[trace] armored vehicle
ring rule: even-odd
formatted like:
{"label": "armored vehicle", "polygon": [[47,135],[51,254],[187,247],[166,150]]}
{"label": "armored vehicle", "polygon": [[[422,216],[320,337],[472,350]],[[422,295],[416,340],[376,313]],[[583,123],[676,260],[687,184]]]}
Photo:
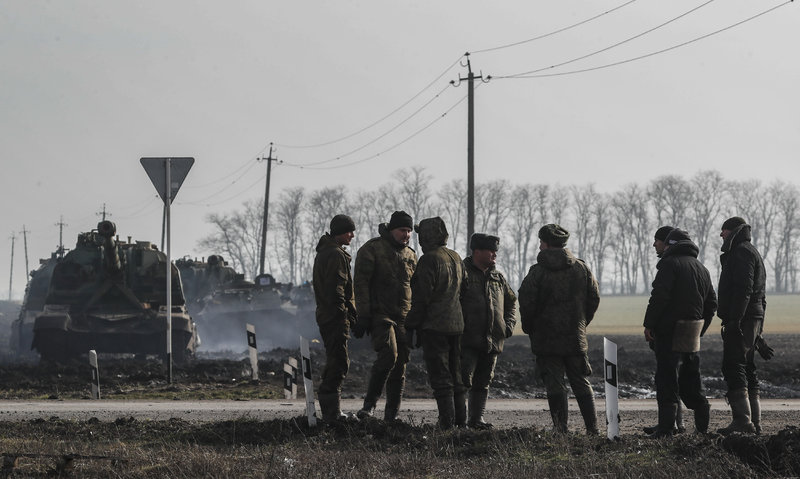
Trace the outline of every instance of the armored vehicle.
{"label": "armored vehicle", "polygon": [[40,259],[40,265],[37,269],[30,272],[30,278],[26,287],[22,305],[18,316],[11,326],[10,349],[13,355],[19,358],[35,358],[36,354],[32,352],[33,326],[35,319],[43,310],[52,274],[57,263],[63,255],[63,250],[54,252],[49,259]]}
{"label": "armored vehicle", "polygon": [[[61,361],[80,356],[92,349],[100,353],[166,355],[167,312],[166,307],[166,255],[149,242],[121,242],[115,238],[116,226],[111,221],[101,221],[94,231],[79,234],[76,247],[54,265],[42,312],[36,315],[33,324],[33,346],[44,360]],[[199,341],[195,325],[187,311],[178,270],[172,265],[172,358],[178,363],[193,355]]]}
{"label": "armored vehicle", "polygon": [[203,339],[203,350],[241,350],[247,347],[245,327],[247,323],[255,325],[259,348],[263,350],[278,347],[297,347],[300,333],[307,337],[316,331],[316,323],[310,329],[303,316],[298,314],[298,306],[291,301],[292,285],[279,283],[269,274],[258,275],[254,281],[246,280],[243,274],[238,273],[219,255],[211,255],[204,262],[185,258],[175,262],[179,269],[187,295],[189,311],[196,320]]}

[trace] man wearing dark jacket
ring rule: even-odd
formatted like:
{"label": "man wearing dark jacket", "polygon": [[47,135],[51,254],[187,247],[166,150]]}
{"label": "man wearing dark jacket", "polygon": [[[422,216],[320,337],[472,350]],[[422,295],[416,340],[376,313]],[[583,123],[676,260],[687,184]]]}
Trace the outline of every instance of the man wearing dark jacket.
{"label": "man wearing dark jacket", "polygon": [[357,414],[360,419],[372,416],[378,399],[386,386],[386,405],[383,419],[389,421],[396,419],[402,397],[405,381],[405,371],[410,355],[405,328],[405,318],[411,306],[411,292],[410,281],[416,266],[417,259],[416,254],[408,245],[413,228],[413,218],[404,211],[394,211],[389,222],[378,225],[379,236],[368,241],[358,250],[354,270],[354,290],[357,309],[359,313],[357,323],[353,329],[354,335],[359,339],[365,332],[371,335],[373,348],[378,355],[372,367],[363,406]]}
{"label": "man wearing dark jacket", "polygon": [[698,432],[706,433],[709,421],[710,405],[703,393],[700,375],[700,362],[698,354],[701,337],[710,324],[717,306],[716,297],[708,270],[697,260],[698,248],[684,230],[675,229],[668,234],[665,242],[666,247],[657,266],[658,271],[652,285],[652,290],[644,321],[644,333],[646,341],[653,342],[657,361],[655,377],[658,407],[658,427],[651,437],[658,438],[672,435],[679,401],[683,400],[686,407],[695,411],[695,424]]}
{"label": "man wearing dark jacket", "polygon": [[586,328],[593,318],[600,301],[598,284],[588,266],[565,248],[570,233],[557,224],[548,224],[539,229],[540,249],[536,263],[530,269],[519,290],[519,304],[523,331],[530,336],[532,350],[536,357],[536,367],[546,386],[548,401],[555,432],[567,432],[568,404],[568,393],[564,378],[566,374],[580,409],[588,434],[598,434],[597,422],[593,392],[588,378],[592,373],[587,354]]}
{"label": "man wearing dark jacket", "polygon": [[326,352],[326,363],[322,372],[322,378],[318,391],[318,395],[323,421],[330,423],[345,417],[341,412],[340,401],[341,387],[349,368],[349,359],[347,345],[350,326],[356,319],[356,311],[353,299],[353,284],[350,272],[350,256],[342,247],[349,245],[354,235],[355,226],[352,219],[345,215],[335,215],[330,224],[330,231],[321,237],[316,248],[317,253],[313,267],[313,285],[316,302],[316,318]]}
{"label": "man wearing dark jacket", "polygon": [[754,347],[756,339],[762,332],[766,305],[765,293],[766,283],[766,274],[762,257],[751,242],[751,227],[741,217],[731,217],[723,223],[720,235],[723,239],[719,285],[719,308],[717,315],[722,319],[723,353],[722,372],[728,388],[727,397],[734,418],[728,427],[720,429],[721,433],[739,432],[754,433],[756,429],[751,419],[753,411],[761,411],[758,396],[759,389],[754,360]]}
{"label": "man wearing dark jacket", "polygon": [[460,298],[461,285],[465,278],[464,264],[458,253],[446,247],[448,235],[445,225],[440,217],[423,219],[415,228],[423,251],[411,280],[412,306],[406,318],[406,327],[412,336],[415,331],[421,338],[423,356],[439,413],[439,426],[443,429],[452,428],[454,424],[460,427],[466,426],[466,413],[465,390],[462,383],[460,363],[461,347],[461,337],[464,327]]}
{"label": "man wearing dark jacket", "polygon": [[499,237],[478,233],[474,233],[469,241],[472,255],[464,259],[464,265],[467,275],[466,281],[462,282],[461,303],[465,326],[462,341],[461,370],[464,387],[469,391],[468,425],[472,428],[488,428],[492,425],[484,421],[483,416],[498,355],[502,352],[505,339],[512,335],[516,322],[516,296],[503,275],[495,269],[496,256],[499,245]]}

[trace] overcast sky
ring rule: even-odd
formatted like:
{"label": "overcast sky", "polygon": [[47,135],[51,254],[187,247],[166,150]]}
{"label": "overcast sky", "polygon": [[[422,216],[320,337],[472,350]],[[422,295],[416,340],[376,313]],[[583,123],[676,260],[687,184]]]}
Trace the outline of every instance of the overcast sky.
{"label": "overcast sky", "polygon": [[[505,178],[517,183],[597,184],[599,191],[613,191],[627,182],[645,182],[667,173],[690,175],[702,169],[719,169],[727,179],[797,180],[800,145],[800,65],[793,50],[800,44],[800,6],[795,2],[706,39],[636,61],[576,74],[522,79],[499,79],[522,72],[563,73],[611,64],[660,51],[719,30],[785,2],[743,0],[636,0],[604,16],[627,0],[521,1],[231,1],[80,1],[0,0],[0,132],[2,216],[0,278],[9,278],[12,231],[17,234],[12,296],[21,298],[26,278],[21,230],[27,227],[30,269],[57,246],[59,216],[65,217],[65,245],[72,248],[77,233],[95,227],[104,202],[121,235],[159,242],[162,206],[138,159],[143,156],[193,156],[197,160],[173,206],[173,257],[202,254],[195,242],[209,231],[203,216],[236,209],[243,201],[263,195],[265,165],[255,160],[272,141],[283,164],[273,170],[273,199],[283,187],[338,185],[369,190],[388,181],[397,168],[424,164],[439,183],[466,176],[466,101],[467,85],[447,86],[467,71],[457,61],[470,50],[473,71],[497,77],[476,90],[476,181]],[[597,16],[595,20],[517,46],[478,52],[539,37]],[[617,47],[593,54],[672,20],[676,20]],[[353,135],[412,100],[404,108],[364,131]],[[582,60],[548,68],[589,54]],[[322,147],[295,148],[337,141]],[[312,164],[330,169],[297,168]]]}

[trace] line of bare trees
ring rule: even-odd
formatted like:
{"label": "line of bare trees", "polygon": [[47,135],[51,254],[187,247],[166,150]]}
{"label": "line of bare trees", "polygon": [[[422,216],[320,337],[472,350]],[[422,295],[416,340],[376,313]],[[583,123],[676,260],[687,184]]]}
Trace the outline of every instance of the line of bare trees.
{"label": "line of bare trees", "polygon": [[[800,191],[797,186],[778,180],[766,184],[756,180],[728,181],[717,171],[702,171],[688,178],[678,175],[659,176],[646,184],[628,184],[611,194],[598,191],[596,185],[513,184],[507,180],[490,181],[476,185],[476,231],[499,235],[502,243],[497,262],[512,284],[519,285],[538,253],[538,229],[545,223],[559,223],[572,232],[568,247],[591,266],[605,294],[639,294],[648,293],[657,260],[652,245],[654,231],[663,224],[687,229],[700,250],[699,259],[716,275],[719,269],[720,225],[728,216],[743,216],[752,226],[753,243],[761,252],[769,270],[769,288],[775,292],[798,292],[797,269],[798,240],[795,229],[800,223]],[[268,269],[280,281],[299,283],[310,279],[315,247],[333,215],[344,212],[352,216],[358,228],[351,249],[354,253],[362,243],[377,235],[377,224],[386,221],[394,210],[406,210],[416,221],[429,216],[442,216],[450,232],[450,247],[462,253],[466,252],[466,186],[464,180],[453,180],[437,188],[423,166],[398,170],[391,176],[398,179],[372,190],[354,190],[341,185],[312,191],[300,187],[283,190],[271,206],[267,251]],[[251,277],[257,274],[262,202],[249,201],[239,210],[224,214],[209,214],[207,220],[215,229],[198,243],[209,254],[222,254],[236,269]]]}

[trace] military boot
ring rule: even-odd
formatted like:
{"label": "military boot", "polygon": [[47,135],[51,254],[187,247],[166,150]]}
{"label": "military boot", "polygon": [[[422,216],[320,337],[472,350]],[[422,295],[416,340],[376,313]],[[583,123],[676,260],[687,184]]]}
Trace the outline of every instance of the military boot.
{"label": "military boot", "polygon": [[322,415],[322,421],[329,424],[345,419],[348,416],[342,414],[340,406],[340,397],[339,393],[325,393],[319,394],[319,398],[318,398]]}
{"label": "military boot", "polygon": [[751,421],[751,411],[747,388],[733,390],[728,392],[727,395],[732,414],[732,421],[727,427],[718,429],[719,433],[725,435],[735,432],[748,433],[756,433],[755,425]]}
{"label": "military boot", "polygon": [[488,390],[471,390],[469,394],[469,420],[468,424],[470,428],[477,429],[491,429],[493,425],[485,421],[484,416],[485,409],[488,396]]}
{"label": "military boot", "polygon": [[[683,409],[679,401],[678,406],[676,413],[676,419],[675,424],[674,433],[681,433],[685,432],[685,428],[683,418]],[[658,424],[654,424],[656,425],[643,427],[643,432],[648,435],[652,434],[658,430]]]}
{"label": "military boot", "polygon": [[568,397],[564,394],[560,394],[552,395],[548,394],[548,402],[553,423],[553,431],[559,433],[564,433],[568,432]]}
{"label": "military boot", "polygon": [[459,428],[463,428],[467,426],[467,414],[466,393],[462,392],[454,394],[454,425]]}
{"label": "military boot", "polygon": [[703,434],[707,433],[710,419],[710,403],[706,400],[704,404],[694,409],[694,419],[696,430],[699,433]]}
{"label": "military boot", "polygon": [[576,397],[577,402],[587,430],[587,435],[599,435],[594,397],[592,396],[583,396],[579,397]]}
{"label": "military boot", "polygon": [[454,426],[455,410],[454,399],[452,395],[442,396],[436,397],[437,406],[439,415],[438,422],[439,427],[444,430],[450,429]]}
{"label": "military boot", "polygon": [[751,421],[754,426],[756,435],[761,433],[761,428],[760,424],[761,414],[759,391],[758,389],[748,389],[748,396],[751,412]]}
{"label": "military boot", "polygon": [[369,380],[368,387],[362,408],[356,414],[359,419],[364,419],[368,417],[372,417],[378,400],[383,390],[383,378],[379,377],[379,375],[372,373]]}
{"label": "military boot", "polygon": [[655,439],[674,436],[675,432],[674,425],[678,407],[677,403],[658,403],[658,414],[659,424],[657,429],[647,437]]}
{"label": "military boot", "polygon": [[402,399],[404,389],[405,379],[403,376],[398,382],[389,381],[386,385],[386,404],[384,414],[384,421],[396,421],[397,416]]}

